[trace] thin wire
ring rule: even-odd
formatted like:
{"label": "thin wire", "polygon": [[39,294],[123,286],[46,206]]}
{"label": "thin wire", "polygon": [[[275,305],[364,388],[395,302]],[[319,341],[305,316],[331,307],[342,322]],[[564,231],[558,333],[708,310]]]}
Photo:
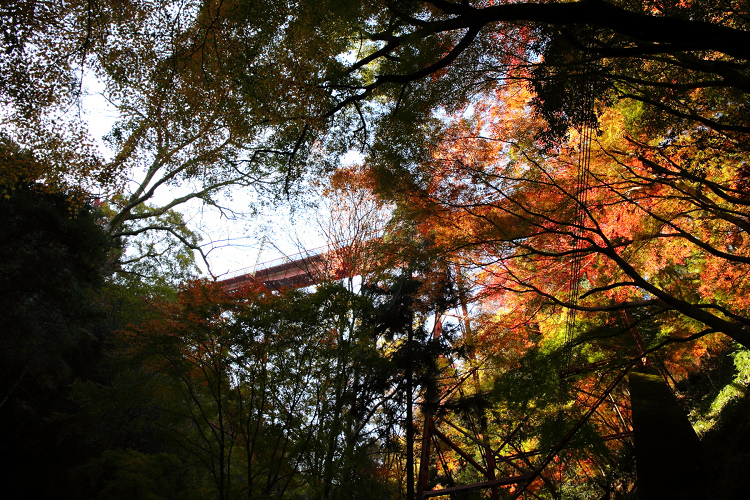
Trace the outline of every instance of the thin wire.
{"label": "thin wire", "polygon": [[[562,374],[568,369],[572,361],[572,347],[577,317],[577,306],[580,294],[584,241],[585,225],[590,192],[591,176],[590,168],[592,139],[596,126],[594,107],[593,71],[594,67],[593,62],[587,61],[582,68],[584,72],[582,86],[583,98],[580,103],[582,120],[579,130],[578,159],[575,189],[573,195],[576,206],[575,213],[571,227],[573,240],[573,251],[570,272],[568,296],[567,302],[569,306],[566,313],[565,334],[562,356]],[[566,392],[565,377],[560,378],[560,394],[562,402]]]}
{"label": "thin wire", "polygon": [[[577,173],[573,196],[575,204],[575,214],[571,225],[573,253],[571,262],[565,326],[565,333],[561,359],[561,369],[559,383],[559,400],[556,426],[558,437],[563,435],[565,415],[564,407],[569,398],[568,384],[566,374],[572,363],[573,355],[572,351],[577,319],[577,307],[580,296],[585,227],[590,192],[591,178],[590,168],[592,139],[596,126],[596,121],[594,112],[593,63],[588,61],[583,64],[582,98],[579,110],[582,120],[579,130]],[[559,470],[560,484],[564,479],[564,460],[559,460]]]}

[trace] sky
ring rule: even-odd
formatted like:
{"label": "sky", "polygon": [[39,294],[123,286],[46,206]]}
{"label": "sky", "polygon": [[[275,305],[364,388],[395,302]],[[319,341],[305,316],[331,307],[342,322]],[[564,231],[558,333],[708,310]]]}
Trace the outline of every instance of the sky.
{"label": "sky", "polygon": [[[265,263],[289,256],[293,257],[301,251],[310,251],[325,245],[325,240],[316,221],[316,214],[308,211],[293,213],[282,207],[266,207],[250,218],[230,220],[215,209],[198,201],[184,205],[179,209],[191,230],[197,231],[201,238],[201,244],[211,267],[211,273],[219,279],[249,272],[259,263],[259,269]],[[102,138],[111,130],[118,117],[117,110],[102,96],[102,85],[91,78],[85,78],[86,93],[81,104],[91,133],[105,159],[109,159],[114,155]],[[230,197],[221,197],[221,201],[238,212],[243,212],[249,203],[249,198],[236,191]],[[178,192],[179,188],[160,190],[155,202],[170,200]],[[196,254],[196,262],[203,276],[210,276],[207,267],[200,257]],[[356,157],[352,156],[344,161],[356,161]]]}

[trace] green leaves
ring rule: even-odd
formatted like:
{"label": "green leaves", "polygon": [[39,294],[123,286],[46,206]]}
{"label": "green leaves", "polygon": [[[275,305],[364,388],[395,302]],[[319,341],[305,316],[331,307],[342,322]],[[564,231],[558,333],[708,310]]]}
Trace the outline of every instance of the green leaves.
{"label": "green leaves", "polygon": [[394,384],[391,366],[382,356],[370,329],[363,321],[368,302],[333,283],[313,292],[290,290],[276,294],[257,286],[229,295],[214,283],[194,282],[182,287],[176,301],[155,303],[155,315],[138,325],[131,325],[118,339],[121,362],[130,368],[119,375],[123,388],[129,380],[143,380],[143,415],[153,415],[160,438],[172,443],[168,448],[181,457],[196,473],[189,486],[225,499],[244,492],[256,496],[280,496],[337,488],[356,474],[364,474],[357,464],[363,461],[370,463],[369,454],[379,452],[381,406],[390,399],[386,394]]}

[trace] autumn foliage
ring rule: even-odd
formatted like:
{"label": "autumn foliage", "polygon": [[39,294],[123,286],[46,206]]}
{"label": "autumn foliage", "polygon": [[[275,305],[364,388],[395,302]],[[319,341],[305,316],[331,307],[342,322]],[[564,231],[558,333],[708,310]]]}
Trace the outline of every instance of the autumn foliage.
{"label": "autumn foliage", "polygon": [[[721,471],[722,424],[741,414],[750,377],[750,221],[749,24],[744,1],[589,0],[561,2],[417,0],[406,2],[185,0],[9,1],[0,6],[0,197],[5,238],[0,273],[7,309],[0,420],[19,433],[5,449],[25,472],[9,489],[45,498],[58,482],[80,498],[408,498],[425,489],[471,487],[490,498],[630,498],[637,493],[627,371],[650,366],[679,398],[715,459],[705,476],[723,499],[747,490]],[[211,260],[221,245],[202,215],[254,223],[283,206],[328,240],[309,289],[272,289],[250,275],[245,288],[229,293],[212,273]],[[69,446],[71,466],[54,466],[48,483],[32,484],[32,447],[55,442],[44,464],[54,464]],[[109,130],[87,130],[87,99],[98,96],[113,116]],[[212,279],[195,280],[195,258],[201,259]]]}

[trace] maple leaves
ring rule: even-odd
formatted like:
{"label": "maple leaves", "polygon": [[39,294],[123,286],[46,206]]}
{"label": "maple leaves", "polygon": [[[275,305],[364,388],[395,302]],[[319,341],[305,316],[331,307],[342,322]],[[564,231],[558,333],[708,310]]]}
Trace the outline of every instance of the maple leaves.
{"label": "maple leaves", "polygon": [[[563,360],[565,345],[572,345],[572,367],[557,364],[559,373],[571,372],[575,406],[585,409],[613,369],[630,367],[643,356],[664,364],[675,380],[684,380],[700,361],[730,348],[729,338],[748,348],[747,259],[745,173],[748,150],[731,128],[709,125],[697,117],[692,123],[668,111],[654,121],[654,110],[624,100],[599,109],[599,133],[592,140],[590,161],[582,165],[579,133],[571,129],[556,143],[543,142],[545,123],[529,109],[529,88],[507,83],[432,123],[421,149],[413,148],[388,166],[378,150],[370,170],[382,183],[376,187],[400,205],[397,213],[415,218],[417,231],[468,276],[475,302],[481,306],[470,345],[493,362],[496,388],[504,391],[504,405],[513,394],[528,394],[517,401],[538,408],[555,407],[541,382],[553,375],[538,373],[540,365]],[[611,411],[598,410],[590,426],[594,435],[617,434],[629,427],[615,401]],[[565,309],[578,310],[571,340],[566,341]],[[572,260],[580,258],[580,273],[571,277]],[[577,183],[582,168],[590,178],[582,187]],[[619,444],[607,442],[612,455],[624,450]],[[728,94],[715,95],[720,110]],[[573,283],[581,290],[571,297]],[[693,96],[704,100],[703,89]]]}
{"label": "maple leaves", "polygon": [[[747,22],[733,2],[654,3],[590,2],[553,3],[424,1],[411,3],[182,1],[130,2],[124,10],[109,2],[71,2],[64,8],[33,11],[11,2],[0,14],[25,22],[1,25],[5,46],[2,95],[16,128],[2,146],[16,157],[0,167],[0,183],[14,185],[22,167],[30,177],[64,185],[81,179],[125,192],[110,198],[114,212],[106,228],[116,239],[153,230],[167,230],[195,249],[198,245],[171,210],[194,199],[222,208],[215,194],[232,186],[272,196],[293,195],[305,174],[327,172],[338,165],[338,154],[356,145],[367,156],[365,169],[339,170],[328,186],[337,212],[327,230],[335,242],[353,237],[357,243],[340,248],[337,259],[347,263],[336,277],[421,260],[423,316],[442,299],[451,275],[466,279],[465,293],[481,306],[470,345],[493,359],[498,377],[513,378],[512,369],[562,354],[566,329],[563,310],[578,310],[573,356],[579,364],[625,366],[657,350],[672,370],[684,376],[686,361],[725,347],[717,332],[750,347],[748,180]],[[146,372],[169,366],[195,404],[233,422],[217,435],[214,416],[193,423],[201,440],[211,445],[245,447],[246,467],[253,468],[248,433],[239,426],[246,409],[273,412],[264,404],[236,409],[256,396],[236,391],[238,377],[268,376],[260,350],[244,357],[234,350],[246,332],[235,320],[252,309],[205,287],[186,287],[178,304],[160,306],[162,319],[132,330],[134,347],[147,355]],[[75,103],[76,88],[59,83],[78,72],[78,64],[99,75],[121,118],[107,137],[116,154],[108,163],[97,157],[77,123],[66,132],[56,128],[49,111]],[[278,352],[289,350],[311,324],[291,325],[274,313],[293,315],[284,304],[256,290],[248,303],[275,328],[296,338],[276,337]],[[378,246],[366,242],[370,229],[383,223],[383,204],[369,190],[396,204],[395,220]],[[231,490],[230,460],[222,447],[214,468],[221,497]],[[598,124],[589,162],[580,159],[589,152],[576,127],[595,118]],[[324,483],[331,489],[333,445],[322,445]],[[316,340],[323,351],[344,343],[330,328]],[[288,405],[301,384],[278,372],[273,382],[290,387]],[[156,207],[148,204],[165,188],[185,189]],[[596,382],[589,371],[576,380],[578,390],[593,392]],[[58,58],[65,63],[51,75],[43,75],[43,63]],[[23,76],[9,63],[34,62]],[[327,378],[344,396],[344,377]],[[273,361],[294,371],[289,359],[277,354]],[[24,47],[41,49],[40,59],[28,58]],[[349,370],[353,358],[329,358]],[[336,405],[317,401],[308,413]],[[312,345],[293,355],[308,360]],[[269,428],[268,439],[289,437]],[[33,158],[15,143],[36,148]],[[227,406],[215,394],[232,394]],[[307,366],[323,378],[325,367]],[[41,83],[38,92],[21,77]],[[375,247],[389,254],[382,259],[372,253]],[[241,341],[261,350],[256,338]],[[545,366],[548,386],[554,370]],[[581,167],[590,180],[580,184]],[[571,264],[581,265],[571,277]]]}
{"label": "maple leaves", "polygon": [[[730,165],[746,155],[740,148],[714,149],[704,155],[706,144],[696,143],[691,135],[666,140],[652,137],[648,144],[634,139],[640,128],[628,124],[622,108],[613,107],[600,116],[601,134],[594,140],[588,171],[591,179],[582,193],[577,186],[577,134],[572,130],[569,142],[552,149],[538,141],[537,129],[543,125],[528,113],[526,97],[513,102],[514,89],[510,86],[446,118],[438,139],[419,167],[422,181],[412,189],[392,192],[393,198],[413,209],[419,232],[438,244],[454,265],[462,267],[482,314],[474,315],[474,337],[465,339],[492,367],[495,390],[503,395],[499,407],[511,412],[510,422],[534,408],[541,429],[550,424],[559,402],[549,381],[564,375],[575,395],[568,404],[582,412],[593,404],[616,370],[634,365],[645,352],[650,361],[663,364],[675,380],[684,380],[705,359],[729,349],[728,337],[747,346],[743,331],[749,317],[743,294],[734,297],[730,287],[745,288],[744,221],[744,198],[734,191],[743,178]],[[608,461],[627,456],[627,445],[617,440],[602,440],[601,436],[620,435],[629,428],[623,393],[609,393],[613,406],[598,407],[585,427],[589,449],[572,446],[567,456]],[[571,340],[566,340],[565,309],[578,310]],[[575,488],[580,476],[559,477],[549,471],[547,480],[560,480],[563,488]],[[619,476],[596,479],[628,486],[627,469]],[[571,262],[579,257],[581,273],[571,277]],[[581,288],[576,298],[570,296],[571,279]],[[574,218],[577,206],[585,210],[581,223]],[[575,470],[597,476],[585,463]],[[571,365],[563,363],[570,348]]]}

